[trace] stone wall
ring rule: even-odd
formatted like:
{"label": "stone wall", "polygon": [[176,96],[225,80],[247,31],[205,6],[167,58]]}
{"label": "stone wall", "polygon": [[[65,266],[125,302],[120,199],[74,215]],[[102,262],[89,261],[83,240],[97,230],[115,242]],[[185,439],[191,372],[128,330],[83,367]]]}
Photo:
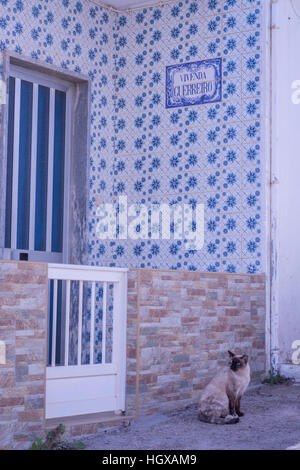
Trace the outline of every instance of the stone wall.
{"label": "stone wall", "polygon": [[5,352],[1,355],[0,366],[0,449],[19,449],[28,448],[35,438],[43,433],[44,427],[45,368],[45,344],[47,293],[47,264],[40,263],[0,261],[0,341]]}
{"label": "stone wall", "polygon": [[200,390],[217,370],[228,363],[227,349],[249,353],[252,375],[252,385],[260,379],[265,370],[265,275],[252,275],[140,269],[130,271],[128,285],[127,376],[127,411],[136,410],[137,415],[151,414],[181,407],[197,402]]}
{"label": "stone wall", "polygon": [[[182,407],[196,402],[201,389],[218,368],[227,363],[227,349],[249,353],[252,372],[252,383],[257,382],[265,370],[265,275],[251,275],[144,269],[135,269],[128,272],[127,371],[126,406],[126,417],[158,413]],[[0,261],[0,345],[6,349],[0,348],[0,449],[28,449],[36,437],[43,437],[51,427],[51,423],[45,421],[45,372],[46,354],[47,264],[15,261]],[[83,425],[70,425],[67,432],[70,436],[95,433],[110,423],[90,422],[87,416]]]}

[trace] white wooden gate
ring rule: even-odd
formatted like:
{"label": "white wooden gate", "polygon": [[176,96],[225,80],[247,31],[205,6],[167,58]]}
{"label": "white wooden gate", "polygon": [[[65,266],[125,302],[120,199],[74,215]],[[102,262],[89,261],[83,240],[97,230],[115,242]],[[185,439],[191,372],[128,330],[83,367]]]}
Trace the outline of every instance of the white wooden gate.
{"label": "white wooden gate", "polygon": [[[127,283],[127,269],[72,265],[48,264],[49,290],[48,351],[48,364],[46,372],[46,418],[56,418],[109,411],[125,410],[126,345]],[[100,338],[100,342],[96,340],[95,334]]]}

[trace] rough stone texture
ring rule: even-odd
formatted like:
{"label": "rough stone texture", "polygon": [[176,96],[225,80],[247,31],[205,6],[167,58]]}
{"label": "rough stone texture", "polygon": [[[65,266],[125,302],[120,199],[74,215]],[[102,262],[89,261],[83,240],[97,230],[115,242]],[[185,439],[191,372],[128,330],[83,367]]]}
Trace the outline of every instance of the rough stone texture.
{"label": "rough stone texture", "polygon": [[[253,384],[264,374],[265,362],[264,338],[265,326],[265,275],[252,275],[140,269],[130,271],[128,277],[127,369],[126,415],[124,422],[132,415],[157,414],[198,402],[199,391],[218,368],[227,363],[227,349],[246,352],[250,355]],[[27,449],[36,437],[43,437],[49,429],[45,421],[46,312],[47,308],[47,264],[26,262],[0,261],[0,342],[5,343],[5,363],[0,363],[0,449]],[[120,424],[113,421],[104,423],[89,422],[67,425],[66,435],[70,437],[95,434],[100,431]]]}
{"label": "rough stone texture", "polygon": [[252,275],[140,269],[130,271],[128,281],[127,375],[127,411],[136,410],[138,415],[163,412],[197,402],[200,390],[217,370],[228,363],[227,349],[249,354],[252,373],[252,383],[257,382],[265,372],[265,275]]}
{"label": "rough stone texture", "polygon": [[0,366],[0,449],[27,449],[35,438],[43,433],[44,427],[45,371],[46,349],[45,334],[46,328],[47,292],[47,264],[43,263],[0,261],[0,341],[5,342],[5,363],[2,359]]}

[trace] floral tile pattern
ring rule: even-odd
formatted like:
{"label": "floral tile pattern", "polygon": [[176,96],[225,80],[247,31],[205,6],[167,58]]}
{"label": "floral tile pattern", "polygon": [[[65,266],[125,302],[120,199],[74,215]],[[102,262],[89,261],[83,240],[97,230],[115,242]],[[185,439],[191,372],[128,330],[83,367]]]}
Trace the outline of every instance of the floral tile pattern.
{"label": "floral tile pattern", "polygon": [[[262,57],[261,36],[263,5],[259,0],[188,0],[176,1],[160,6],[121,13],[115,13],[88,0],[0,0],[0,51],[12,51],[69,70],[84,74],[91,79],[91,133],[89,191],[89,259],[91,264],[131,267],[144,267],[254,273],[264,271],[264,230],[263,226],[264,188],[264,153],[262,95]],[[100,240],[97,235],[99,198],[118,201],[118,196],[127,196],[128,204],[139,203],[149,206],[156,201],[169,204],[204,204],[204,244],[201,250],[189,250],[184,240],[139,238],[137,225],[137,239]],[[222,102],[165,109],[165,82],[166,66],[222,57]]]}

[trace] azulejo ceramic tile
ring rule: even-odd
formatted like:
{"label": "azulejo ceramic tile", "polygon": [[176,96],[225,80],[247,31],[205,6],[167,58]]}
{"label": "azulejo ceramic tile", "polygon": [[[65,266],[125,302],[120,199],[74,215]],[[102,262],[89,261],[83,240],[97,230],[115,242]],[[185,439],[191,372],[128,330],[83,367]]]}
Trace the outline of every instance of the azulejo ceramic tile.
{"label": "azulejo ceramic tile", "polygon": [[[7,50],[89,76],[91,81],[91,116],[89,195],[89,261],[93,264],[255,273],[264,270],[263,249],[264,232],[261,224],[264,201],[264,152],[263,131],[261,31],[263,4],[258,0],[178,0],[164,5],[117,14],[86,0],[48,0],[32,2],[21,0],[0,0],[0,51]],[[199,250],[186,249],[184,240],[144,239],[99,239],[95,231],[100,218],[97,214],[100,196],[110,201],[112,197],[126,196],[129,204],[141,202],[149,206],[154,199],[167,204],[189,202],[194,209],[200,204],[204,204],[204,246]],[[173,108],[166,108],[169,80],[167,71],[183,69],[191,73],[193,63],[219,63],[218,72],[221,76],[218,102],[210,103],[182,100]]]}

